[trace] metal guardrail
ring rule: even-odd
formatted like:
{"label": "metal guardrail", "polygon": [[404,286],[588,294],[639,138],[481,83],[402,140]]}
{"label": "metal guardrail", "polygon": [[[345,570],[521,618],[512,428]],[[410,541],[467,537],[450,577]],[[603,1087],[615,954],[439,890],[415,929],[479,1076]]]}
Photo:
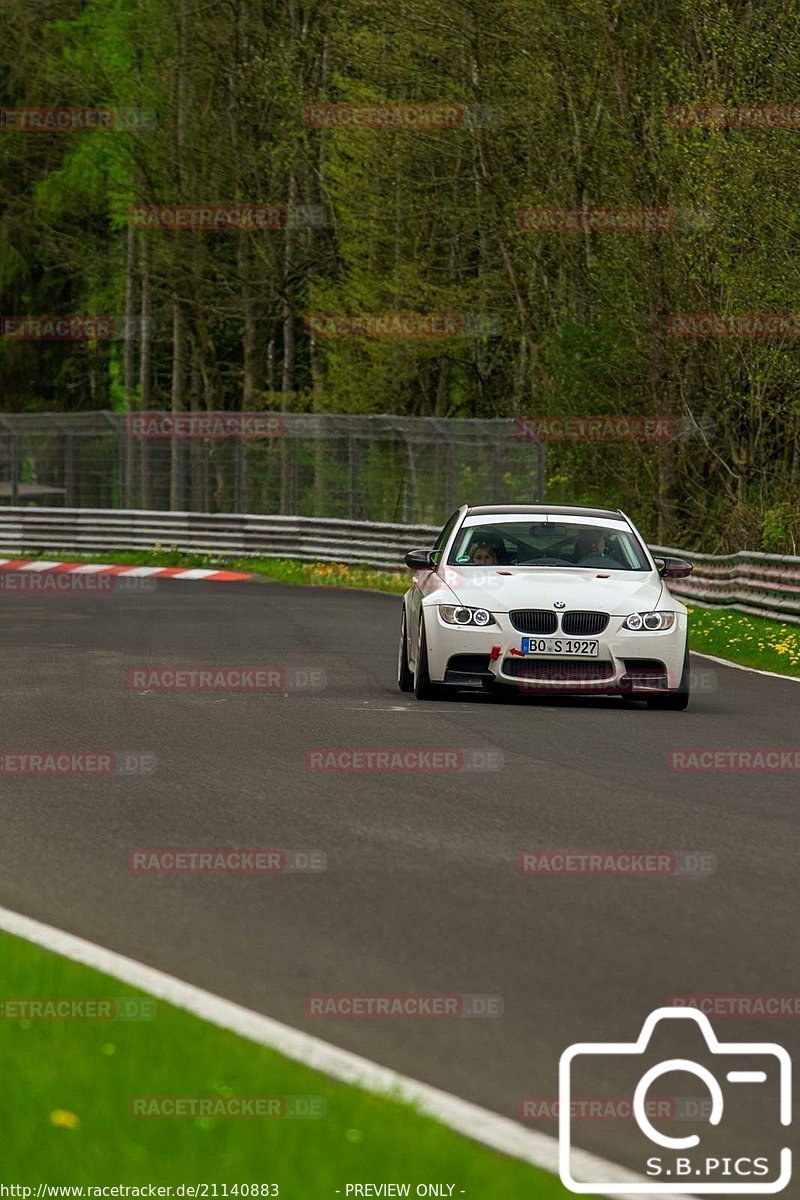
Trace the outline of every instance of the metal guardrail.
{"label": "metal guardrail", "polygon": [[687,602],[693,602],[702,606],[731,608],[746,613],[800,625],[800,557],[776,555],[746,551],[730,555],[716,556],[655,546],[649,546],[655,556],[665,555],[681,557],[693,563],[694,570],[690,577],[670,584],[670,590]]}
{"label": "metal guardrail", "polygon": [[152,550],[156,544],[186,552],[238,556],[272,556],[350,564],[361,563],[384,569],[403,567],[403,554],[416,545],[429,545],[438,532],[438,527],[276,515],[235,515],[82,508],[0,507],[0,550],[4,552],[37,550],[100,553],[111,550]]}
{"label": "metal guardrail", "polygon": [[[276,515],[234,515],[75,508],[0,507],[0,549],[4,554],[34,550],[69,551],[93,554],[116,550],[150,550],[157,544],[186,552],[238,556],[272,556],[349,564],[362,563],[381,569],[401,568],[405,551],[431,545],[439,527]],[[651,545],[652,554],[683,557],[694,563],[693,575],[670,586],[683,600],[713,607],[724,607],[800,625],[800,558],[745,551],[725,556],[714,556]]]}

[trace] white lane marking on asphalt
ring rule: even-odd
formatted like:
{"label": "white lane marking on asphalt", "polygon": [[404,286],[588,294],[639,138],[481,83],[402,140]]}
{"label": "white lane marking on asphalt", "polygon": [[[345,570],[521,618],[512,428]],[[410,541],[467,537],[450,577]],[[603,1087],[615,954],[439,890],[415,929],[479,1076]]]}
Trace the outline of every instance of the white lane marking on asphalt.
{"label": "white lane marking on asphalt", "polygon": [[71,568],[68,573],[96,573],[110,569],[111,564],[87,564]]}
{"label": "white lane marking on asphalt", "polygon": [[751,667],[713,656],[697,651],[689,651],[692,655],[735,669],[766,676],[773,678],[785,680],[796,683],[800,682],[800,677],[789,676],[779,673]]}
{"label": "white lane marking on asphalt", "polygon": [[173,577],[177,579],[201,579],[220,573],[216,570],[204,569],[199,568],[182,571]]}
{"label": "white lane marking on asphalt", "polygon": [[[419,1106],[422,1110],[463,1135],[507,1155],[558,1175],[558,1140],[550,1135],[522,1127],[519,1123],[433,1087],[239,1005],[109,949],[0,906],[0,929],[127,983],[214,1024],[273,1049],[295,1061],[364,1090],[384,1095],[389,1094]],[[585,1151],[573,1151],[573,1172],[590,1183],[603,1180],[628,1185],[647,1182],[642,1176]],[[622,1200],[650,1200],[650,1196],[626,1190],[603,1193]],[[673,1196],[662,1194],[663,1200],[678,1200]]]}
{"label": "white lane marking on asphalt", "polygon": [[60,561],[51,561],[41,560],[27,563],[27,564],[18,568],[22,571],[35,571],[51,569],[62,565]]}
{"label": "white lane marking on asphalt", "polygon": [[[418,713],[422,716],[426,716],[432,710],[428,708],[403,708],[391,703],[389,707],[362,708],[354,704],[345,704],[344,713],[362,713],[367,716],[371,713]],[[476,713],[481,711],[475,707],[465,703],[463,708],[441,708],[437,705],[437,713]]]}
{"label": "white lane marking on asphalt", "polygon": [[143,577],[158,574],[166,568],[142,566],[137,567],[125,570],[118,573],[120,577]]}

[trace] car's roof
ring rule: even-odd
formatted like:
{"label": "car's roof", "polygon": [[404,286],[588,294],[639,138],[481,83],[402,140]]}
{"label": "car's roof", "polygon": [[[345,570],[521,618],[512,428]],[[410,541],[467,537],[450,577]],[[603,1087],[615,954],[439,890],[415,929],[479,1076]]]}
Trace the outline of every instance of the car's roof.
{"label": "car's roof", "polygon": [[475,506],[468,509],[467,516],[500,516],[506,514],[521,514],[559,516],[585,516],[595,518],[611,518],[617,520],[624,519],[620,510],[603,509],[583,506],[549,505],[531,505],[509,504],[507,505],[493,505]]}

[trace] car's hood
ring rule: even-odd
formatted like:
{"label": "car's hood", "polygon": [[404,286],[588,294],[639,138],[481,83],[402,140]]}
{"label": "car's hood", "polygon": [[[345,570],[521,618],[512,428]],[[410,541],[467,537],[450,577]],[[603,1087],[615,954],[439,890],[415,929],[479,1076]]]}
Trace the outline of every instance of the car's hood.
{"label": "car's hood", "polygon": [[488,567],[478,573],[460,572],[457,567],[449,567],[445,578],[461,604],[501,612],[522,608],[553,609],[555,602],[562,602],[567,610],[603,611],[615,615],[626,615],[631,612],[651,610],[657,606],[662,590],[662,581],[655,572],[641,573],[618,571],[601,572],[596,568],[499,568]]}

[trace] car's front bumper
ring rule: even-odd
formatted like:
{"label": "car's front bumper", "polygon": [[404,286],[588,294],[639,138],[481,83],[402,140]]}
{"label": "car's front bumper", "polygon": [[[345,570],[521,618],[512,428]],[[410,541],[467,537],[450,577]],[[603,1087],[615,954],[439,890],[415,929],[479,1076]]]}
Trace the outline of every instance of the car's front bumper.
{"label": "car's front bumper", "polygon": [[[622,694],[656,692],[679,687],[684,665],[687,630],[686,612],[677,611],[673,628],[665,631],[633,631],[622,628],[625,616],[612,616],[604,632],[590,637],[598,643],[598,657],[568,655],[522,655],[521,647],[524,634],[512,627],[508,614],[494,613],[495,624],[481,628],[449,625],[441,619],[437,606],[424,609],[431,680],[469,688],[505,684],[523,692],[598,693]],[[663,672],[656,671],[656,664],[663,664]],[[562,633],[549,636],[566,637]]]}

